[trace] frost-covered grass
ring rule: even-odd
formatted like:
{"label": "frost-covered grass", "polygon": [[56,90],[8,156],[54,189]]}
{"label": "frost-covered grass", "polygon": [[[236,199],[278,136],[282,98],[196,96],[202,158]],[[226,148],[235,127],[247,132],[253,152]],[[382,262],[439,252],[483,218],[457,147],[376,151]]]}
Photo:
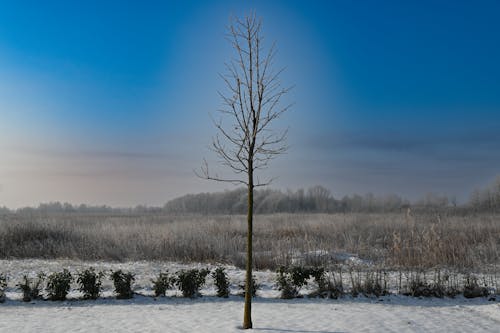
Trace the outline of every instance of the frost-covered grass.
{"label": "frost-covered grass", "polygon": [[[430,212],[420,212],[414,216],[408,216],[404,213],[368,214],[357,213],[341,214],[290,214],[256,215],[254,225],[254,262],[258,269],[274,268],[294,263],[298,258],[310,264],[316,263],[329,264],[345,261],[344,253],[355,254],[346,257],[380,265],[387,269],[398,267],[404,269],[444,267],[459,270],[478,270],[500,264],[500,225],[497,214],[444,215]],[[47,215],[0,215],[0,258],[39,258],[54,259],[67,258],[85,260],[162,260],[192,262],[223,262],[244,268],[246,239],[246,220],[244,216],[230,216],[118,215],[107,215],[68,213],[55,213]]]}

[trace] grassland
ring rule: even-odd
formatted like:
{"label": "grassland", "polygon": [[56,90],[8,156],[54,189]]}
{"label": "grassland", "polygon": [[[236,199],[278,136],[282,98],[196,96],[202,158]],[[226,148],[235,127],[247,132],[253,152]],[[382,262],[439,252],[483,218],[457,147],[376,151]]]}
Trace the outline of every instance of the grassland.
{"label": "grassland", "polygon": [[[348,258],[359,258],[358,263],[369,263],[385,269],[427,269],[441,267],[464,271],[496,268],[500,263],[500,218],[493,214],[453,214],[421,213],[409,216],[404,213],[387,213],[381,214],[351,213],[347,214],[284,214],[258,215],[255,220],[254,234],[255,263],[256,269],[271,268],[299,261],[308,264],[319,263],[329,265]],[[87,214],[31,214],[30,215],[14,214],[0,216],[0,259],[27,258],[101,260],[164,260],[190,262],[219,262],[243,266],[244,262],[246,224],[244,216],[161,215]]]}

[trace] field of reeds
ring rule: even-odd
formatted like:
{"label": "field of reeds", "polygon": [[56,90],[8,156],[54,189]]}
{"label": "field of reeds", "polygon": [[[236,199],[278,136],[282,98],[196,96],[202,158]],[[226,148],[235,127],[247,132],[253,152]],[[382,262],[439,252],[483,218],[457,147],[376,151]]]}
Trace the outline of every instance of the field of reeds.
{"label": "field of reeds", "polygon": [[[472,271],[496,270],[500,263],[500,225],[499,216],[492,214],[456,214],[418,213],[410,215],[403,212],[378,214],[357,213],[341,214],[287,214],[257,215],[255,219],[254,232],[255,265],[257,269],[275,268],[281,265],[302,264],[315,264],[328,265],[341,263],[364,264],[390,269],[421,269],[446,268],[461,271]],[[225,263],[243,267],[245,258],[246,222],[245,216],[159,215],[148,214],[140,215],[57,213],[48,215],[38,214],[27,215],[13,214],[0,216],[0,259],[38,258],[53,259],[59,258],[90,260],[165,260],[187,262]]]}

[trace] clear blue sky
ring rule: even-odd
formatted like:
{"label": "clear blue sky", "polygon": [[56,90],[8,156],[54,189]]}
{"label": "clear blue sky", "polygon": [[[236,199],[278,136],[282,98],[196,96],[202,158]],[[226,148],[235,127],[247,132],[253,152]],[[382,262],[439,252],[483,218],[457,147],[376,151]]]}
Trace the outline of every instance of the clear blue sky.
{"label": "clear blue sky", "polygon": [[464,200],[474,187],[485,185],[500,172],[500,2],[493,1],[147,1],[25,1],[0,1],[0,205],[16,207],[54,200],[116,205],[159,204],[184,193],[218,190],[227,187],[197,179],[193,172],[204,156],[212,158],[206,147],[215,131],[208,115],[221,105],[216,91],[223,88],[218,76],[233,53],[223,36],[231,15],[242,16],[253,10],[263,19],[263,32],[268,44],[276,39],[279,52],[276,63],[287,68],[282,78],[284,84],[295,84],[295,89],[288,97],[296,103],[292,111],[282,119],[283,126],[290,126],[290,152],[275,161],[268,173],[281,176],[274,186],[283,189],[322,184],[338,195],[354,193],[397,193],[410,198],[417,198],[430,191],[456,195]]}

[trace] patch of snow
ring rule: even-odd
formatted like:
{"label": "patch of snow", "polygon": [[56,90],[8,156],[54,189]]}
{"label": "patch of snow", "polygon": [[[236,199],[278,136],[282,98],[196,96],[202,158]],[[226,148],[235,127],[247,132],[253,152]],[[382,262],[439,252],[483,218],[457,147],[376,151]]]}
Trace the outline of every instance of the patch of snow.
{"label": "patch of snow", "polygon": [[306,252],[295,251],[293,254],[291,260],[292,264],[297,265],[302,265],[308,262],[334,262],[346,265],[354,265],[361,266],[359,265],[369,266],[373,263],[369,260],[360,258],[357,254],[350,253],[344,252],[331,252],[324,250],[314,250]]}

